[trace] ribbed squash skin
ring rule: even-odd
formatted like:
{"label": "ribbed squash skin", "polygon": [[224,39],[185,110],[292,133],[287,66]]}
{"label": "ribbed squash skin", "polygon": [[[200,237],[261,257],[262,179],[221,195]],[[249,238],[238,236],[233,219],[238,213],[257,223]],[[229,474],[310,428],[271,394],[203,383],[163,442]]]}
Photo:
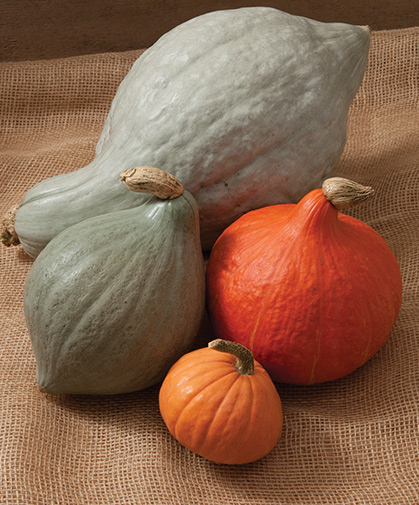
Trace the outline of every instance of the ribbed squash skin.
{"label": "ribbed squash skin", "polygon": [[54,238],[36,259],[26,281],[24,296],[25,315],[37,363],[37,380],[40,388],[49,393],[92,394],[118,394],[142,389],[161,381],[169,368],[184,352],[189,350],[198,329],[204,310],[204,280],[203,261],[199,237],[198,209],[192,196],[186,192],[172,201],[160,201],[153,197],[139,207],[95,217],[72,226]]}
{"label": "ribbed squash skin", "polygon": [[396,320],[401,305],[402,285],[400,270],[397,260],[383,238],[368,225],[352,217],[339,213],[333,205],[327,201],[320,190],[313,190],[297,204],[273,206],[251,212],[229,227],[219,238],[212,251],[207,270],[208,306],[216,337],[238,342],[247,347],[277,382],[311,384],[333,380],[349,374],[372,357],[385,343]]}
{"label": "ribbed squash skin", "polygon": [[181,357],[169,371],[160,389],[159,402],[161,414],[170,432],[184,446],[203,457],[217,463],[228,464],[245,464],[259,459],[267,455],[277,443],[282,430],[283,420],[281,400],[269,375],[259,363],[255,362],[255,375],[240,375],[235,366],[235,356],[218,352],[212,349],[204,348],[189,353]]}
{"label": "ribbed squash skin", "polygon": [[[366,64],[370,38],[368,28],[338,23],[321,23],[264,6],[212,12],[193,19],[171,30],[140,56],[119,87],[97,146],[95,159],[87,166],[68,174],[60,175],[39,183],[26,194],[16,215],[16,231],[26,252],[35,257],[55,235],[70,225],[92,216],[138,205],[138,196],[124,192],[118,183],[120,171],[140,165],[156,166],[175,175],[196,198],[200,210],[202,246],[208,249],[226,226],[249,210],[276,203],[296,202],[310,190],[318,186],[335,166],[344,147],[349,106],[360,84]],[[258,183],[257,191],[251,190],[256,179]]]}

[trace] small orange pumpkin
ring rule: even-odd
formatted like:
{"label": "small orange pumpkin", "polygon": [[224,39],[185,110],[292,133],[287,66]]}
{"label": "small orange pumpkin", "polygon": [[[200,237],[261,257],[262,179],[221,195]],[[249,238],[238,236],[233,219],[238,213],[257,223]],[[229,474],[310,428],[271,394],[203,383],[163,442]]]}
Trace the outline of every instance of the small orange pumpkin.
{"label": "small orange pumpkin", "polygon": [[348,374],[370,359],[385,343],[396,320],[401,304],[402,286],[400,268],[394,255],[382,237],[367,224],[337,211],[365,200],[373,194],[372,189],[342,178],[326,179],[323,188],[309,192],[298,204],[276,205],[249,212],[226,229],[213,247],[207,269],[207,304],[214,331],[217,337],[238,342],[247,347],[270,374],[274,381],[301,384],[311,384],[333,380]]}
{"label": "small orange pumpkin", "polygon": [[259,363],[253,360],[251,353],[239,344],[218,339],[209,343],[207,348],[198,349],[183,356],[170,369],[161,387],[159,395],[160,412],[171,434],[183,445],[197,454],[215,463],[228,464],[245,464],[258,460],[266,455],[274,448],[281,434],[283,419],[281,401],[277,391],[269,375]]}

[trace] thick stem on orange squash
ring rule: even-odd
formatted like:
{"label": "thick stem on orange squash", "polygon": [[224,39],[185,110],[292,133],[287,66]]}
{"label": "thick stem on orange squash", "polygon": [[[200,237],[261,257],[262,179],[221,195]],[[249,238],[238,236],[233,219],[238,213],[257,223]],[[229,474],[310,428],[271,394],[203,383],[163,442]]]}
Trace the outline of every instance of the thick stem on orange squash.
{"label": "thick stem on orange squash", "polygon": [[208,347],[212,349],[230,354],[236,356],[236,367],[239,372],[243,375],[254,375],[254,362],[253,357],[251,353],[247,348],[242,345],[238,343],[221,339],[217,339],[208,343]]}
{"label": "thick stem on orange squash", "polygon": [[161,199],[174,199],[182,195],[184,188],[178,179],[172,175],[156,167],[144,166],[140,166],[138,167],[126,170],[120,174],[121,179],[124,183],[131,191],[151,194]]}
{"label": "thick stem on orange squash", "polygon": [[358,183],[348,179],[340,177],[333,177],[325,180],[322,186],[322,190],[325,197],[330,202],[338,209],[345,209],[361,203],[370,198],[374,195],[374,189],[370,187],[362,185]]}

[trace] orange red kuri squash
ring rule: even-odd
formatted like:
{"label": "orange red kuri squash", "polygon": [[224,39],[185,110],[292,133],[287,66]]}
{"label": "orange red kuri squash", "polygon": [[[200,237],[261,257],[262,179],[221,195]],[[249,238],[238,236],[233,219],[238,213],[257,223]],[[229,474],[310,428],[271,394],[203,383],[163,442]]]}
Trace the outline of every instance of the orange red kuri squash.
{"label": "orange red kuri squash", "polygon": [[160,389],[159,400],[161,414],[171,434],[184,446],[201,456],[213,462],[224,464],[243,464],[253,462],[267,455],[275,446],[280,436],[283,422],[281,401],[277,391],[269,375],[259,363],[253,360],[251,353],[240,344],[219,340],[208,343],[209,347],[193,351],[180,358],[169,371]]}
{"label": "orange red kuri squash", "polygon": [[225,230],[213,247],[207,269],[207,301],[209,314],[217,337],[238,342],[246,346],[270,374],[274,381],[308,385],[337,379],[350,373],[370,359],[385,343],[396,320],[401,305],[402,285],[399,265],[393,253],[383,238],[367,224],[337,211],[364,200],[373,194],[373,190],[343,178],[326,179],[322,188],[310,192],[297,204],[271,206],[250,212],[240,218]]}

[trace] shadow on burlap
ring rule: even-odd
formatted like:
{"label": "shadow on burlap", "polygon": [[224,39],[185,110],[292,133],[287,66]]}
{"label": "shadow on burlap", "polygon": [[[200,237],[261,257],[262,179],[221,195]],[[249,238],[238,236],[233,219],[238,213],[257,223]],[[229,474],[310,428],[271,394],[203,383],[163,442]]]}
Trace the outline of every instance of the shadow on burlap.
{"label": "shadow on burlap", "polygon": [[[341,504],[414,505],[419,503],[418,467],[419,449],[418,285],[419,273],[419,180],[418,53],[419,28],[373,33],[367,74],[350,110],[347,146],[335,173],[375,187],[376,198],[350,211],[382,234],[398,258],[404,281],[402,310],[386,345],[373,359],[349,376],[331,383],[309,387],[278,386],[284,409],[284,431],[273,453],[255,463],[238,468],[215,465],[183,449],[168,433],[158,412],[158,386],[133,394],[110,397],[47,396],[36,387],[35,362],[24,320],[22,302],[24,281],[32,263],[20,247],[0,250],[0,321],[1,397],[0,421],[0,503],[5,504],[80,504],[164,504],[207,505],[223,504],[310,505]],[[20,200],[26,191],[41,179],[84,166],[94,157],[94,148],[117,86],[141,51],[57,60],[0,64],[1,118],[1,213]],[[206,321],[196,345],[204,345],[213,336]]]}

